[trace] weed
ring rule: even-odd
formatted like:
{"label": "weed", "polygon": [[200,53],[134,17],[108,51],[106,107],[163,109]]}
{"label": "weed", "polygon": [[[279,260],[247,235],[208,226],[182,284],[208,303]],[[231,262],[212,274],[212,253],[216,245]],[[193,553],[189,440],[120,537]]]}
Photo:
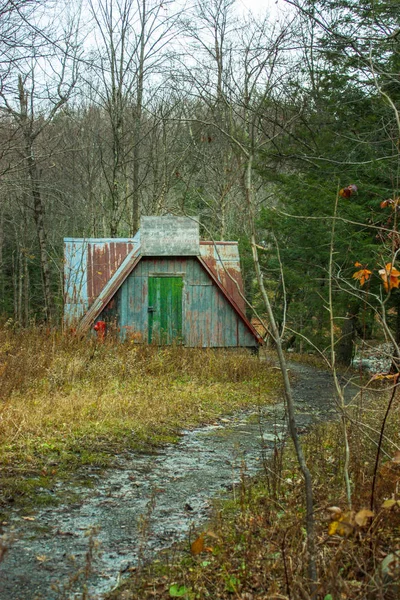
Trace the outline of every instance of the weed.
{"label": "weed", "polygon": [[[127,582],[110,596],[110,600],[151,599],[155,589],[160,600],[170,598],[170,588],[190,590],[191,597],[201,599],[226,599],[235,597],[248,600],[275,598],[298,599],[311,597],[308,583],[304,525],[303,482],[292,446],[289,442],[280,456],[273,455],[265,461],[265,475],[251,481],[243,477],[239,497],[215,502],[213,521],[206,527],[214,532],[212,552],[191,556],[187,553],[165,563],[162,569],[159,564],[148,565],[138,578]],[[338,598],[349,600],[389,600],[400,597],[400,462],[396,447],[399,437],[399,409],[395,407],[388,420],[385,439],[382,448],[386,458],[379,470],[375,488],[375,516],[360,525],[354,524],[355,513],[347,513],[341,470],[343,459],[343,448],[340,423],[332,422],[315,426],[303,439],[305,451],[311,467],[316,493],[315,512],[318,544],[317,561],[319,576],[317,598],[331,600]],[[350,470],[355,511],[369,507],[379,429],[386,407],[381,393],[365,393],[363,410],[359,419],[351,422],[349,437],[353,459]],[[331,513],[327,507],[341,507],[344,517],[344,533],[330,534]],[[360,415],[360,407],[354,407],[354,414]]]}
{"label": "weed", "polygon": [[[148,451],[161,444],[175,442],[181,429],[215,420],[218,416],[261,403],[270,402],[280,385],[280,374],[247,352],[174,347],[162,348],[119,343],[110,339],[99,345],[96,340],[63,335],[60,331],[41,328],[19,330],[3,327],[0,332],[0,454],[1,480],[0,506],[12,502],[27,504],[40,499],[39,487],[51,487],[53,480],[68,478],[71,473],[83,468],[106,468],[112,463],[116,454],[129,449]],[[49,477],[43,485],[36,484],[39,476]]]}

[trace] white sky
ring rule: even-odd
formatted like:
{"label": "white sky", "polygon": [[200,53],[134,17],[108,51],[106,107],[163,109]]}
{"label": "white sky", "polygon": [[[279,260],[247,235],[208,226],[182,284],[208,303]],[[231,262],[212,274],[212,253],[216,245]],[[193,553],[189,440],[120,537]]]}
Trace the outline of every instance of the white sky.
{"label": "white sky", "polygon": [[237,0],[238,9],[242,5],[244,11],[250,10],[256,15],[260,14],[264,14],[266,10],[273,16],[277,15],[283,11],[289,11],[290,6],[282,0]]}

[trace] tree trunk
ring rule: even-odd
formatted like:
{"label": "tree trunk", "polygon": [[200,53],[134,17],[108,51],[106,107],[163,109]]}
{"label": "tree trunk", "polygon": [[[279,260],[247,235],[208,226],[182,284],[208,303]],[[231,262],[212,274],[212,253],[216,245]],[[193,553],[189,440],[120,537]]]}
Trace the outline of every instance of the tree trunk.
{"label": "tree trunk", "polygon": [[26,251],[24,254],[24,259],[23,263],[24,267],[23,272],[24,289],[23,293],[24,297],[23,316],[23,320],[26,327],[29,325],[29,321],[30,289],[29,271],[28,264],[28,257]]}
{"label": "tree trunk", "polygon": [[[5,295],[5,277],[3,263],[3,257],[4,235],[4,211],[0,207],[0,296],[4,301]],[[0,302],[0,310],[4,310],[4,304],[2,307]]]}
{"label": "tree trunk", "polygon": [[358,328],[357,325],[359,306],[355,304],[347,311],[345,319],[342,326],[340,339],[336,345],[336,357],[339,363],[345,366],[349,366],[351,365],[354,353],[354,342]]}
{"label": "tree trunk", "polygon": [[133,151],[133,172],[132,207],[132,217],[131,234],[135,235],[139,228],[140,212],[139,173],[140,155],[139,140],[141,132],[141,110],[137,104],[136,111],[134,134],[134,143],[135,143]]}
{"label": "tree trunk", "polygon": [[313,490],[311,474],[307,466],[297,429],[295,409],[291,385],[289,379],[285,355],[283,351],[282,342],[279,331],[268,295],[264,286],[263,277],[260,266],[255,233],[255,209],[252,197],[252,169],[253,157],[250,153],[248,157],[244,184],[250,220],[252,254],[257,280],[267,313],[272,336],[275,343],[283,378],[285,399],[288,413],[288,422],[290,435],[295,449],[299,466],[304,478],[305,486],[306,514],[307,545],[308,553],[308,571],[313,593],[315,589],[315,584],[317,580],[315,536],[315,526],[314,511]]}
{"label": "tree trunk", "polygon": [[39,245],[41,270],[43,289],[45,317],[48,322],[52,317],[52,307],[51,284],[50,268],[48,258],[46,233],[44,215],[45,212],[39,184],[39,174],[33,146],[35,137],[32,131],[33,115],[28,117],[28,97],[25,91],[23,80],[19,74],[18,83],[20,113],[18,118],[23,133],[25,144],[25,157],[29,179],[31,195],[33,202],[33,213]]}
{"label": "tree trunk", "polygon": [[45,213],[44,206],[39,185],[39,175],[37,165],[33,153],[32,144],[28,137],[26,143],[27,163],[33,202],[34,220],[39,244],[41,269],[43,289],[45,316],[47,321],[51,320],[53,312],[52,307],[51,282],[50,269],[47,248],[47,240],[44,217]]}
{"label": "tree trunk", "polygon": [[139,189],[140,183],[139,179],[140,157],[140,144],[144,83],[145,41],[147,13],[146,0],[142,0],[141,23],[140,55],[138,69],[137,92],[135,112],[134,135],[133,162],[133,179],[132,202],[132,215],[131,234],[135,235],[139,228],[140,212],[140,196]]}
{"label": "tree trunk", "polygon": [[24,290],[23,283],[23,255],[22,251],[21,244],[19,244],[18,253],[18,321],[20,325],[24,326],[23,317],[23,288]]}
{"label": "tree trunk", "polygon": [[13,252],[12,259],[12,270],[13,292],[13,301],[14,317],[14,321],[18,322],[19,318],[18,311],[18,258],[15,252]]}

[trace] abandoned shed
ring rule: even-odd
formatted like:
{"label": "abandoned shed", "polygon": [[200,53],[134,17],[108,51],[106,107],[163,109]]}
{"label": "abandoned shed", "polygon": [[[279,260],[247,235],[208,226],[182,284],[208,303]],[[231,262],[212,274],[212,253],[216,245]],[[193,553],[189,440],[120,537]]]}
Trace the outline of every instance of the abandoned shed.
{"label": "abandoned shed", "polygon": [[237,242],[216,242],[200,241],[198,223],[189,217],[142,217],[140,231],[131,239],[85,239],[65,238],[64,244],[64,319],[66,324],[75,326],[82,331],[88,330],[101,320],[118,330],[122,339],[129,338],[138,343],[181,344],[192,347],[257,347],[262,339],[245,316],[245,305]]}

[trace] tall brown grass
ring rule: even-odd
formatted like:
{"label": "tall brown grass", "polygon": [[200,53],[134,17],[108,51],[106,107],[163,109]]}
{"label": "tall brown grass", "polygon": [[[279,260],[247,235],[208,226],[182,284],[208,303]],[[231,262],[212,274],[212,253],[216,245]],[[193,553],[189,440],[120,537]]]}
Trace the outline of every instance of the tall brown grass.
{"label": "tall brown grass", "polygon": [[94,452],[114,452],[129,447],[141,448],[171,438],[182,428],[213,420],[222,414],[272,399],[279,385],[278,372],[245,351],[234,352],[172,347],[139,346],[129,342],[122,344],[112,339],[100,343],[95,339],[63,335],[60,331],[37,328],[19,331],[4,326],[0,331],[0,461],[11,472],[17,466],[22,471],[45,465],[90,460]]}
{"label": "tall brown grass", "polygon": [[246,351],[238,352],[220,350],[190,349],[179,346],[162,348],[145,345],[141,346],[130,343],[122,344],[112,338],[101,344],[94,338],[85,338],[64,334],[59,331],[39,327],[28,330],[20,330],[4,327],[0,329],[0,399],[5,400],[15,391],[20,392],[35,389],[41,386],[50,387],[52,391],[77,383],[98,382],[112,378],[123,380],[139,376],[191,377],[200,381],[235,382],[265,378],[265,370],[260,369],[258,361]]}

